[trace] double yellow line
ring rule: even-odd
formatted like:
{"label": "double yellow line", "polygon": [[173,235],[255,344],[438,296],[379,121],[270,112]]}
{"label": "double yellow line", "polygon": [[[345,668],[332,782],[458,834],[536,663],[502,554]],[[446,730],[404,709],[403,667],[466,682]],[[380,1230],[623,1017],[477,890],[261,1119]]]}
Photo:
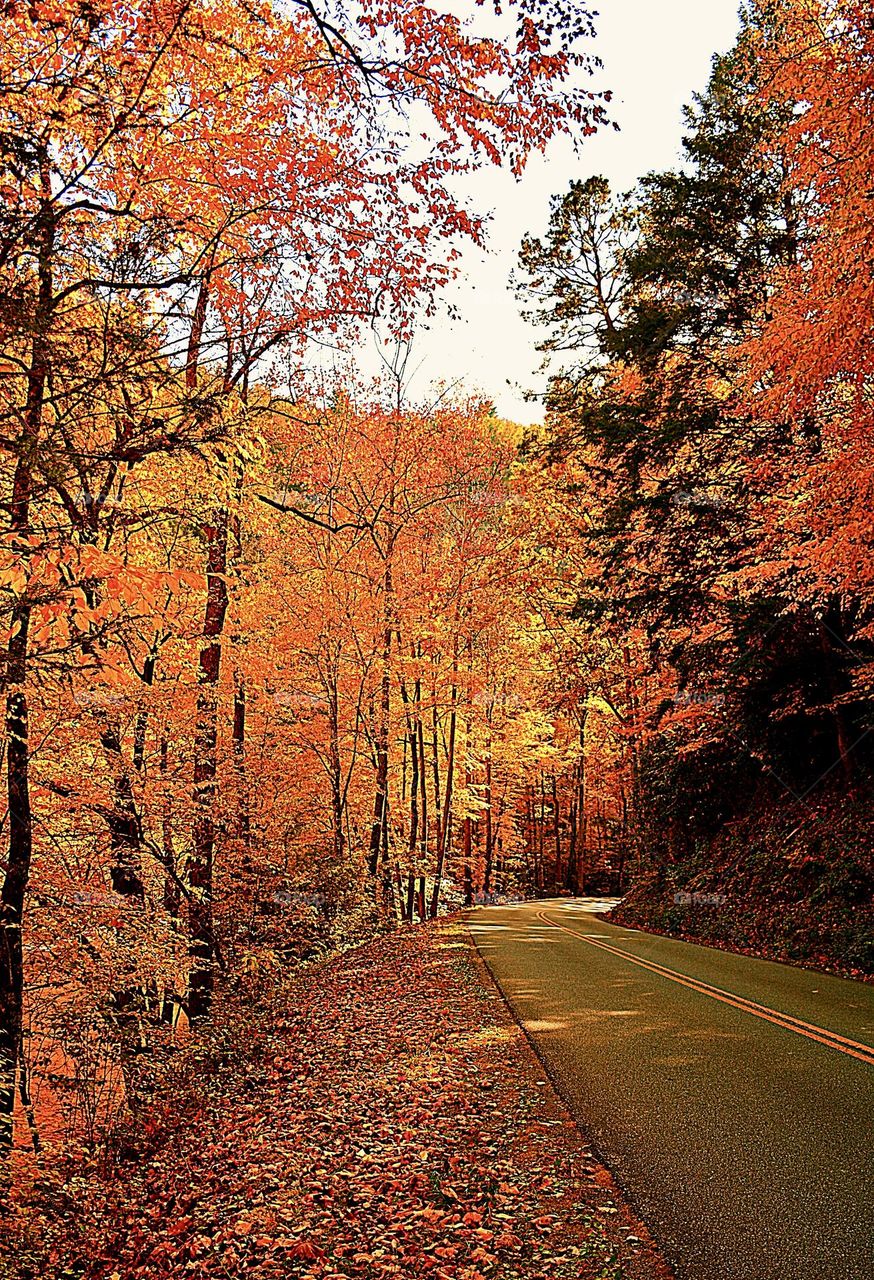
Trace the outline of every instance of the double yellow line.
{"label": "double yellow line", "polygon": [[817,1042],[868,1064],[874,1067],[874,1048],[860,1043],[717,987],[654,962],[634,956],[604,941],[575,931],[548,918],[544,912],[538,912],[538,918],[544,923],[652,973],[735,1008]]}

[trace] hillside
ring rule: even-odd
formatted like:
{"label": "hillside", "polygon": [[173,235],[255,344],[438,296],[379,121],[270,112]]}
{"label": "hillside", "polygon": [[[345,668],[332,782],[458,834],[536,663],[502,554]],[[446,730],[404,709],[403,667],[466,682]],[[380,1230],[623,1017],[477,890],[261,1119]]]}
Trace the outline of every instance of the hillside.
{"label": "hillside", "polygon": [[728,828],[697,856],[647,870],[609,917],[616,922],[708,944],[859,978],[874,976],[874,814],[869,803],[853,803],[833,792],[808,815],[794,805],[761,808]]}

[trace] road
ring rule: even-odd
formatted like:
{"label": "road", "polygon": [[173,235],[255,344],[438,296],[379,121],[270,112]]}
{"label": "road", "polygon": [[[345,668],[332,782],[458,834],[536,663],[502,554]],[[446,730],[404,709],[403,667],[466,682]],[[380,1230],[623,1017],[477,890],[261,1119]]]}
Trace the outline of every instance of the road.
{"label": "road", "polygon": [[590,900],[564,900],[477,909],[468,922],[481,953],[568,1105],[657,1239],[680,1280],[871,1280],[874,1265],[874,987],[609,925]]}

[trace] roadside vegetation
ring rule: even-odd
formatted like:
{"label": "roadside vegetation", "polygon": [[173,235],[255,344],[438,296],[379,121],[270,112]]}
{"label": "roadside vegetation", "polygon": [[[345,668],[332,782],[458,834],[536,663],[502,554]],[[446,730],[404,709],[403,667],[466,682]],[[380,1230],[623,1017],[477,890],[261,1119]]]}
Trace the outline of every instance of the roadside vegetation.
{"label": "roadside vegetation", "polygon": [[[11,0],[0,17],[0,651],[3,700],[0,926],[0,1172],[11,1203],[8,1274],[84,1277],[263,1275],[658,1275],[656,1259],[606,1228],[613,1191],[587,1174],[553,1181],[543,1143],[511,1145],[513,1115],[537,1129],[526,1059],[491,1052],[511,1031],[469,972],[449,968],[441,913],[477,902],[547,894],[625,894],[621,920],[860,976],[871,973],[874,579],[871,574],[873,34],[867,7],[852,0],[758,0],[745,10],[740,38],[688,112],[683,165],[616,194],[600,176],[574,178],[521,248],[518,293],[552,363],[545,424],[529,431],[502,419],[487,396],[442,386],[420,403],[407,394],[418,322],[431,321],[464,245],[486,243],[488,214],[462,199],[465,175],[498,163],[516,172],[562,133],[579,139],[609,124],[609,94],[594,93],[595,27],[581,4],[538,0],[471,6],[470,21],[405,0],[335,4],[306,0]],[[365,380],[350,355],[363,332],[378,340],[384,376]],[[76,1213],[86,1225],[88,1248],[70,1234]]]}
{"label": "roadside vegetation", "polygon": [[[592,858],[604,812],[618,889],[631,891],[618,916],[624,921],[858,974],[872,972],[872,692],[874,605],[870,575],[872,394],[872,174],[871,23],[864,5],[764,3],[746,7],[737,46],[715,61],[709,87],[688,109],[682,167],[646,176],[631,193],[612,193],[603,178],[577,179],[554,201],[549,229],[523,245],[520,291],[555,366],[546,427],[528,440],[528,456],[542,478],[545,543],[567,606],[561,629],[568,683],[586,728],[609,724],[616,753],[584,751],[559,788],[571,828],[574,808],[586,815],[585,855]],[[584,773],[591,797],[577,799]]]}

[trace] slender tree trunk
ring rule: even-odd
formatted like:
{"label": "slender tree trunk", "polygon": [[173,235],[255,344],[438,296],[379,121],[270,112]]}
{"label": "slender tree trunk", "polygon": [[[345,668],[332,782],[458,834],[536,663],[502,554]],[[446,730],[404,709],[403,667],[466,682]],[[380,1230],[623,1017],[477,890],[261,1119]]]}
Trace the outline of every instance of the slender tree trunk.
{"label": "slender tree trunk", "polygon": [[172,824],[172,800],[168,783],[168,739],[166,728],[161,737],[159,753],[159,765],[162,784],[162,847],[165,870],[164,887],[164,906],[168,913],[174,920],[179,917],[181,906],[181,891],[175,875],[175,851]]}
{"label": "slender tree trunk", "polygon": [[[29,783],[29,724],[26,686],[28,671],[28,643],[31,607],[24,597],[13,607],[6,670],[7,786],[9,843],[0,902],[0,1113],[0,1155],[8,1156],[12,1145],[17,1066],[22,1053],[23,996],[24,986],[23,915],[32,858],[32,816]],[[40,440],[50,359],[49,340],[53,309],[53,264],[55,223],[47,145],[43,145],[39,159],[41,201],[35,227],[38,284],[22,430],[18,442],[10,510],[10,529],[15,539],[24,538],[29,530],[34,468]]]}
{"label": "slender tree trunk", "polygon": [[[159,766],[162,792],[161,831],[162,863],[164,867],[163,904],[175,927],[178,923],[181,909],[182,896],[177,873],[172,821],[173,799],[168,783],[168,736],[166,726],[160,736],[159,753]],[[165,987],[162,994],[160,1014],[161,1022],[175,1026],[181,1002],[175,990]]]}
{"label": "slender tree trunk", "polygon": [[[438,842],[436,866],[430,906],[431,919],[438,916],[440,889],[448,840],[453,791],[457,709],[458,641],[456,636],[453,653],[452,680],[450,695],[450,713],[446,780],[443,815],[438,832]],[[435,769],[436,767],[436,726],[435,728]]]}
{"label": "slender tree trunk", "polygon": [[569,804],[568,815],[568,851],[564,882],[565,889],[572,894],[576,895],[579,891],[577,876],[578,862],[578,832],[576,799]]}
{"label": "slender tree trunk", "polygon": [[191,392],[196,389],[203,334],[206,319],[209,300],[209,273],[200,282],[193,315],[186,357],[185,378],[187,391]]}
{"label": "slender tree trunk", "polygon": [[432,688],[432,731],[433,753],[432,757],[434,788],[434,803],[436,847],[438,854],[442,844],[440,767],[439,762],[439,730],[437,700],[436,669],[433,673]]}
{"label": "slender tree trunk", "polygon": [[400,868],[396,860],[397,883],[393,880],[391,858],[389,843],[389,825],[388,803],[386,799],[385,819],[381,828],[381,886],[382,900],[387,914],[392,915],[397,909],[395,902],[396,891],[399,887]]}
{"label": "slender tree trunk", "polygon": [[[419,796],[420,790],[417,722],[418,714],[417,705],[411,713],[405,682],[401,681],[402,698],[405,704],[407,721],[407,738],[410,754],[410,822],[408,838],[409,860],[409,867],[411,874],[415,871],[419,826]],[[404,760],[406,776],[406,749]]]}
{"label": "slender tree trunk", "polygon": [[[424,730],[422,713],[421,676],[417,673],[414,689],[416,712],[415,726],[416,730],[416,739],[415,748],[417,752],[418,762],[417,774],[420,787],[420,809],[421,813],[420,830],[420,867],[427,867],[428,839],[428,819],[427,786],[424,743]],[[421,660],[421,646],[418,647],[418,656]]]}
{"label": "slender tree trunk", "polygon": [[577,775],[577,793],[576,804],[577,820],[575,870],[575,893],[585,894],[587,847],[588,832],[586,814],[587,797],[586,788],[586,728],[588,716],[588,694],[580,711],[580,729],[579,734],[580,752]]}
{"label": "slender tree trunk", "polygon": [[[145,758],[145,750],[148,719],[148,708],[144,707],[138,712],[135,723],[134,732],[133,761],[134,767],[139,773],[143,769]],[[153,687],[157,656],[157,651],[154,647],[147,655],[143,663],[142,681],[145,688],[149,689]]]}
{"label": "slender tree trunk", "polygon": [[538,860],[537,887],[539,891],[543,892],[545,881],[546,818],[546,784],[545,775],[541,773],[540,778],[540,809],[538,843]]}
{"label": "slender tree trunk", "polygon": [[[245,676],[241,668],[241,636],[234,633],[231,637],[231,650],[234,656],[234,696],[232,734],[232,753],[237,786],[236,834],[247,850],[250,844],[251,836],[250,803],[246,757],[247,690]],[[235,581],[243,558],[243,535],[241,514],[245,475],[242,458],[239,454],[234,458],[233,477],[233,500],[230,521],[231,544],[230,551],[230,575]],[[242,389],[242,400],[247,400],[247,383]]]}
{"label": "slender tree trunk", "polygon": [[537,871],[536,852],[536,821],[534,791],[533,785],[528,784],[525,789],[524,801],[526,834],[524,845],[527,883],[533,886],[536,892],[536,875]]}
{"label": "slender tree trunk", "polygon": [[232,750],[238,790],[237,803],[237,834],[246,847],[251,843],[251,825],[246,766],[246,716],[247,704],[245,679],[239,671],[235,673],[232,736]]}
{"label": "slender tree trunk", "polygon": [[551,781],[554,823],[555,861],[555,872],[554,879],[556,889],[560,888],[562,881],[561,869],[562,863],[561,834],[559,798],[556,775],[553,770]]}
{"label": "slender tree trunk", "polygon": [[221,665],[222,637],[228,601],[226,581],[228,530],[228,512],[225,506],[217,508],[211,521],[203,530],[207,551],[207,597],[199,662],[199,683],[194,761],[193,794],[195,813],[187,877],[192,896],[189,902],[189,929],[191,966],[189,978],[188,1015],[193,1023],[208,1016],[211,1004],[215,947],[212,901],[217,763],[218,687]]}
{"label": "slender tree trunk", "polygon": [[[122,729],[118,716],[110,716],[100,722],[99,738],[107,757],[108,769],[111,778],[110,791],[111,807],[101,807],[100,811],[108,826],[110,837],[110,879],[113,891],[125,898],[145,899],[141,851],[142,840],[141,823],[136,804],[132,773],[125,758]],[[142,707],[134,720],[133,766],[135,771],[140,772],[144,765],[148,710]],[[141,680],[147,688],[154,680],[155,656],[151,650],[145,660]],[[126,1008],[133,1002],[134,994],[129,988],[115,993],[116,1006]],[[95,606],[99,597],[96,589],[89,592],[90,603]],[[87,637],[83,635],[83,650],[95,652]]]}
{"label": "slender tree trunk", "polygon": [[485,798],[485,837],[483,883],[483,892],[486,896],[490,893],[493,867],[493,823],[492,800],[492,742],[490,732],[486,744],[484,800]]}
{"label": "slender tree trunk", "polygon": [[[472,786],[473,778],[471,753],[472,749],[472,719],[468,711],[465,722],[465,767],[464,780],[466,795],[466,809],[463,825],[464,904],[471,907],[473,899],[473,839],[472,819],[470,815],[470,790]],[[469,637],[467,643],[468,694],[466,699],[468,708],[470,707],[470,687],[473,663],[473,646],[472,637]]]}
{"label": "slender tree trunk", "polygon": [[339,693],[336,672],[331,671],[328,695],[329,741],[329,756],[334,856],[339,864],[345,853],[344,810],[342,767],[340,747],[339,716]]}
{"label": "slender tree trunk", "polygon": [[[135,799],[131,774],[124,756],[120,725],[116,719],[102,723],[99,737],[109,763],[112,807],[103,812],[110,832],[110,881],[114,892],[142,907],[145,895],[142,871],[142,842],[141,823]],[[134,1112],[143,1097],[135,1057],[145,1046],[142,1014],[148,1010],[149,987],[135,983],[136,962],[133,955],[124,944],[125,936],[122,932],[118,985],[113,990],[110,1005],[110,1017],[119,1034],[122,1071],[128,1105]]]}
{"label": "slender tree trunk", "polygon": [[641,826],[640,770],[639,765],[639,726],[638,705],[633,685],[630,649],[625,645],[623,652],[629,727],[628,750],[631,777],[630,798],[627,813],[627,824],[629,832],[629,848],[634,861],[640,870],[643,863],[644,855]]}
{"label": "slender tree trunk", "polygon": [[[217,785],[218,693],[222,651],[222,639],[228,604],[227,580],[229,520],[228,505],[227,500],[216,506],[211,517],[201,530],[206,548],[207,595],[199,660],[193,778],[194,814],[191,851],[187,865],[189,945],[190,962],[187,1010],[192,1025],[208,1017],[211,1006],[216,952],[213,913],[213,869],[216,828],[214,815]],[[209,298],[209,274],[208,270],[199,287],[188,345],[185,375],[187,392],[196,392],[201,348]]]}
{"label": "slender tree trunk", "polygon": [[393,595],[391,549],[390,545],[386,555],[383,581],[384,597],[384,623],[382,653],[382,672],[380,689],[379,716],[376,737],[376,785],[368,864],[369,874],[375,879],[378,873],[380,853],[384,841],[383,834],[388,822],[389,741],[391,705],[391,665],[393,628]]}
{"label": "slender tree trunk", "polygon": [[100,733],[101,744],[109,757],[112,779],[112,809],[104,812],[109,829],[111,849],[110,877],[113,890],[121,896],[144,899],[144,889],[142,877],[140,821],[136,806],[131,778],[124,759],[119,724],[115,721],[103,723]]}
{"label": "slender tree trunk", "polygon": [[472,782],[472,772],[469,753],[470,749],[471,723],[468,719],[466,724],[465,759],[465,768],[464,777],[465,789],[468,794],[466,805],[468,810],[465,814],[462,825],[464,900],[465,906],[471,906],[473,894],[473,825],[471,816],[469,812],[469,793]]}

